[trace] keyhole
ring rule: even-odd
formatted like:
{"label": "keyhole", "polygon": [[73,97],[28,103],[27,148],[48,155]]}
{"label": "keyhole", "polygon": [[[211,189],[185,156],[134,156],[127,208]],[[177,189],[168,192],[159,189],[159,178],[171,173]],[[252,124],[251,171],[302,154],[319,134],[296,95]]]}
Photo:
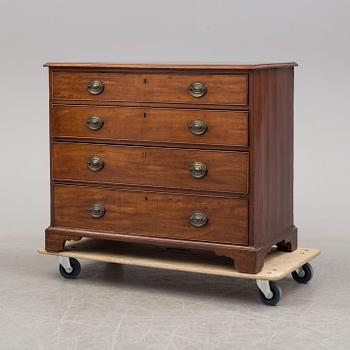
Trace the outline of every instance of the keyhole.
{"label": "keyhole", "polygon": [[147,84],[147,78],[144,78],[144,84]]}
{"label": "keyhole", "polygon": [[145,151],[144,153],[144,157],[147,157],[147,153]]}
{"label": "keyhole", "polygon": [[148,199],[147,195],[146,197],[145,195],[144,200],[147,201]]}
{"label": "keyhole", "polygon": [[147,115],[145,111],[143,114],[144,119],[145,118],[146,118]]}

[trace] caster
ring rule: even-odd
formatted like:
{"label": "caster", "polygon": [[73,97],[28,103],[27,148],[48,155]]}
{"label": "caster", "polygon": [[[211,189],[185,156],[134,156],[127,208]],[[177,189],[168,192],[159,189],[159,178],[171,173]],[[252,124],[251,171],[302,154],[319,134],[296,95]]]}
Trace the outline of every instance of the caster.
{"label": "caster", "polygon": [[275,282],[264,280],[256,280],[256,282],[258,286],[258,295],[262,303],[269,306],[274,306],[278,304],[282,296],[282,290]]}
{"label": "caster", "polygon": [[61,275],[66,279],[74,279],[79,275],[81,270],[81,266],[78,260],[74,258],[63,257],[59,257],[59,270]]}
{"label": "caster", "polygon": [[308,263],[307,263],[300,267],[296,270],[292,272],[292,276],[294,280],[298,283],[302,283],[305,284],[309,282],[312,279],[313,275],[313,270],[312,266]]}

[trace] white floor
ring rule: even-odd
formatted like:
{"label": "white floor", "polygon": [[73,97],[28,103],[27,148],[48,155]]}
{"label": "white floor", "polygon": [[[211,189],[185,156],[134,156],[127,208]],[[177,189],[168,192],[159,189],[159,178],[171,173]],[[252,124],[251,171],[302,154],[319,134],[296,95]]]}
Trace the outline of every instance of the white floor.
{"label": "white floor", "polygon": [[[0,290],[0,350],[30,349],[89,350],[167,349],[171,350],[228,349],[298,349],[309,350],[338,349],[345,350],[350,348],[350,309],[348,300],[350,295],[350,268],[349,241],[335,240],[320,240],[316,246],[322,249],[321,255],[312,262],[315,273],[314,279],[307,285],[298,285],[289,277],[279,283],[285,293],[277,307],[268,307],[261,304],[257,297],[255,282],[195,274],[82,261],[82,271],[78,280],[63,280],[58,273],[57,257],[38,255],[35,249],[43,245],[40,239],[26,242],[16,239],[12,241],[3,241],[1,245],[0,266],[1,275]],[[303,245],[311,245],[309,241],[302,241]]]}

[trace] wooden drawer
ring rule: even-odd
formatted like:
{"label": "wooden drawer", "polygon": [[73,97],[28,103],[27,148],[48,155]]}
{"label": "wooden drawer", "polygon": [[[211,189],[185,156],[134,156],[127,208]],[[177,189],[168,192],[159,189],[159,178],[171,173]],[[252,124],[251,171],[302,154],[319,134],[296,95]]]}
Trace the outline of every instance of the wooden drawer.
{"label": "wooden drawer", "polygon": [[[185,74],[173,73],[169,74],[126,73],[76,72],[57,71],[53,73],[53,79],[52,94],[52,98],[101,101],[122,101],[145,102],[172,103],[209,104],[234,105],[248,105],[248,74],[213,74],[209,75],[201,74]],[[206,93],[201,97],[195,97],[191,95],[189,91],[192,83],[204,83]],[[88,90],[89,82],[98,81],[103,83],[103,90],[97,94],[91,94]],[[194,92],[200,92],[201,88],[197,85]]]}
{"label": "wooden drawer", "polygon": [[[190,149],[178,149],[151,147],[121,146],[87,144],[61,143],[55,142],[53,146],[53,175],[55,179],[60,180],[90,181],[116,183],[120,183],[132,185],[158,186],[172,188],[183,188],[224,191],[243,193],[248,192],[248,152],[242,152],[196,150]],[[97,158],[95,162],[95,167],[103,164],[102,170],[94,171],[88,168],[87,162],[93,157]],[[190,167],[195,162],[201,162],[191,171],[194,176],[204,175],[202,178],[195,178],[190,173]],[[205,175],[205,166],[208,170]]]}
{"label": "wooden drawer", "polygon": [[[201,196],[145,191],[121,190],[93,187],[56,185],[54,191],[55,209],[54,213],[55,225],[58,226],[110,232],[140,235],[164,238],[171,238],[239,244],[248,244],[248,203],[247,199],[228,198],[216,196]],[[195,227],[190,223],[190,219],[194,212],[200,212],[202,225],[207,218],[207,224],[201,227]],[[104,214],[100,217],[92,217],[90,210],[96,216]],[[90,209],[95,203],[94,210]]]}
{"label": "wooden drawer", "polygon": [[248,146],[248,112],[242,112],[210,110],[148,108],[122,107],[67,106],[66,106],[55,105],[52,110],[52,137],[88,138],[99,140],[134,141],[166,142],[173,143],[220,145],[225,146]]}

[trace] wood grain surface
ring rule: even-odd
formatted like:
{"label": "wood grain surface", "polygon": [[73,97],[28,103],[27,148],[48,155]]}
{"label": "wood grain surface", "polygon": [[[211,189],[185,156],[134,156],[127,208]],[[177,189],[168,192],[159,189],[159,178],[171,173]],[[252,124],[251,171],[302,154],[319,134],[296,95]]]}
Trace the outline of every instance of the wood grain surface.
{"label": "wood grain surface", "polygon": [[[161,192],[121,190],[95,187],[55,185],[54,189],[55,193],[55,222],[56,226],[116,232],[117,233],[133,234],[149,236],[205,241],[220,242],[239,244],[247,244],[248,238],[248,203],[247,199],[228,198],[217,196],[200,196]],[[192,213],[198,210],[202,211],[208,216],[208,222],[206,226],[199,228],[194,227],[188,222]],[[92,218],[88,211],[93,203],[99,203],[105,208],[106,212],[101,218]]]}
{"label": "wood grain surface", "polygon": [[[248,146],[248,112],[183,109],[149,108],[86,106],[70,106],[54,105],[52,111],[52,134],[54,138],[88,138],[94,140],[105,140],[117,143],[121,143],[129,141],[175,143],[190,145]],[[194,120],[201,120],[207,124],[207,131],[202,135],[195,135],[189,131],[189,125]],[[88,128],[86,123],[89,116],[99,116],[104,123],[101,129],[93,131]]]}
{"label": "wood grain surface", "polygon": [[[72,72],[58,71],[53,73],[53,98],[68,99],[78,99],[98,101],[132,101],[184,103],[197,104],[247,105],[248,100],[248,76],[245,74],[220,75],[206,74],[185,74],[123,73],[78,72]],[[197,98],[190,95],[188,89],[191,84],[197,81],[203,82],[207,88],[207,92],[203,97]],[[102,93],[97,95],[90,94],[87,89],[88,83],[93,80],[98,80],[104,82],[104,89]]]}
{"label": "wood grain surface", "polygon": [[[55,180],[92,181],[102,183],[120,183],[132,185],[141,185],[172,188],[186,188],[243,193],[248,193],[248,180],[249,156],[247,152],[216,151],[153,147],[121,146],[53,142],[53,176]],[[208,170],[204,178],[196,179],[190,175],[189,168],[194,161],[205,163]],[[91,171],[86,164],[92,156],[98,156],[104,163],[104,167],[99,171]]]}
{"label": "wood grain surface", "polygon": [[[293,218],[293,69],[279,69],[254,72],[253,109],[252,114],[253,118],[252,141],[252,149],[251,156],[253,160],[251,164],[251,173],[252,195],[255,199],[251,201],[251,219],[250,232],[251,244],[256,245],[265,244],[286,231],[294,227]],[[293,248],[296,249],[296,240]]]}

